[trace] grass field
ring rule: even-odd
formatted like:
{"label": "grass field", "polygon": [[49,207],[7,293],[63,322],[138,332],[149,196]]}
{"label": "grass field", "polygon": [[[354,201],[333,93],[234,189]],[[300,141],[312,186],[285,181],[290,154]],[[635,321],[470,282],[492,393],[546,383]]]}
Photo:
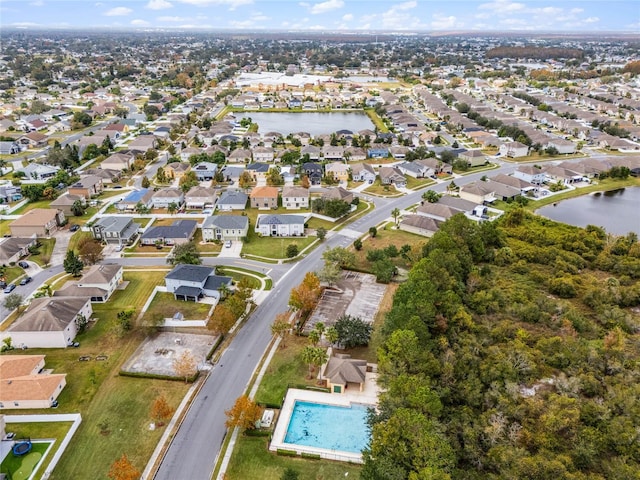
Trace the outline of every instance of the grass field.
{"label": "grass field", "polygon": [[[232,268],[218,267],[216,270],[217,274],[231,277],[235,282],[239,282],[241,279],[245,279],[250,287],[250,288],[255,289],[261,289],[263,283],[257,278],[252,275],[250,275],[243,273],[243,269],[239,269],[235,267]],[[256,275],[263,277],[265,276],[256,272]],[[248,272],[250,271],[246,270]]]}
{"label": "grass field", "polygon": [[367,193],[380,196],[395,196],[400,194],[393,185],[382,185],[379,179],[376,179],[375,182],[364,190],[364,193]]}
{"label": "grass field", "polygon": [[[392,224],[388,224],[383,228],[379,228],[375,239],[369,236],[363,243],[363,248],[359,251],[354,251],[356,258],[354,267],[361,270],[370,271],[371,263],[366,258],[366,254],[368,250],[377,249],[383,249],[391,245],[395,245],[399,250],[403,245],[408,244],[413,248],[409,256],[411,259],[420,257],[422,247],[426,242],[425,238],[415,234],[392,228]],[[399,256],[392,260],[396,266],[404,268],[410,268],[411,262]]]}
{"label": "grass field", "polygon": [[159,314],[164,318],[169,318],[178,312],[182,313],[185,319],[190,320],[201,320],[206,318],[208,313],[211,308],[210,304],[194,302],[190,302],[175,300],[173,293],[163,292],[157,292],[149,308],[145,313],[145,318],[153,318]]}
{"label": "grass field", "polygon": [[77,253],[79,248],[79,245],[82,240],[86,238],[94,238],[90,232],[85,232],[78,230],[71,237],[69,242],[68,249],[73,250]]}
{"label": "grass field", "polygon": [[38,247],[39,253],[35,255],[30,255],[28,260],[32,261],[36,263],[43,268],[50,262],[52,253],[56,242],[56,238],[42,238],[44,239],[39,239],[40,247]]}
{"label": "grass field", "polygon": [[248,237],[248,241],[243,244],[242,253],[245,254],[276,259],[282,259],[286,258],[286,250],[289,245],[294,244],[298,246],[298,251],[300,252],[314,241],[316,240],[316,236],[298,237],[264,237],[260,238],[257,234],[250,229]]}
{"label": "grass field", "polygon": [[225,479],[234,480],[279,480],[287,467],[298,471],[300,480],[334,480],[355,479],[359,478],[361,467],[357,465],[344,462],[335,462],[323,460],[313,460],[278,456],[268,451],[268,442],[266,437],[251,437],[239,436]]}

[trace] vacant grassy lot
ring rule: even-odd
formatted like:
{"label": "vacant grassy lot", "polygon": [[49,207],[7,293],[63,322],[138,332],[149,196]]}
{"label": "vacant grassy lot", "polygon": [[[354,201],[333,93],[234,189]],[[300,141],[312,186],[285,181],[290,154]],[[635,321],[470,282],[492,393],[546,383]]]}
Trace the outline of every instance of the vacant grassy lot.
{"label": "vacant grassy lot", "polygon": [[39,240],[40,245],[38,248],[39,253],[35,255],[30,255],[28,260],[32,261],[36,263],[40,266],[44,268],[48,264],[51,259],[51,255],[53,251],[56,242],[56,238],[45,238]]}
{"label": "vacant grassy lot", "polygon": [[354,267],[361,270],[370,271],[371,267],[371,263],[366,258],[366,254],[368,250],[377,249],[383,249],[391,245],[395,245],[399,249],[406,244],[410,245],[412,249],[408,260],[400,256],[392,259],[395,265],[402,268],[410,268],[414,259],[419,258],[423,246],[427,241],[425,238],[415,234],[392,228],[392,224],[388,224],[383,228],[378,229],[377,234],[375,238],[369,237],[363,241],[363,248],[359,251],[354,251],[356,258]]}
{"label": "vacant grassy lot", "polygon": [[242,252],[244,254],[277,259],[282,259],[286,258],[286,250],[289,245],[293,244],[297,245],[299,253],[316,239],[316,236],[298,237],[260,237],[250,229],[247,240],[243,245]]}
{"label": "vacant grassy lot", "polygon": [[79,249],[79,245],[84,238],[89,239],[93,237],[90,232],[84,232],[78,229],[71,237],[69,243],[68,249],[73,250],[77,253]]}
{"label": "vacant grassy lot", "polygon": [[163,292],[157,292],[149,308],[145,314],[145,318],[151,319],[160,316],[163,318],[170,318],[178,312],[182,313],[185,319],[190,320],[198,320],[205,319],[208,313],[211,308],[210,304],[183,301],[175,300],[173,293]]}
{"label": "vacant grassy lot", "polygon": [[226,473],[229,480],[279,480],[287,467],[298,471],[300,480],[331,480],[358,479],[362,466],[343,462],[335,462],[324,460],[313,460],[278,456],[268,451],[268,439],[263,437],[250,437],[240,436],[235,446],[234,452],[228,469]]}

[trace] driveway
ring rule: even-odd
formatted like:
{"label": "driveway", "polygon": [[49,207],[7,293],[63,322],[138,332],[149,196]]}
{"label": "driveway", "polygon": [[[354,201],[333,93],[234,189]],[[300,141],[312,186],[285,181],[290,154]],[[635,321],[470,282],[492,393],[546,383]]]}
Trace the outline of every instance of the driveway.
{"label": "driveway", "polygon": [[238,240],[233,240],[230,247],[223,246],[217,258],[240,258],[243,242]]}
{"label": "driveway", "polygon": [[53,249],[50,262],[50,265],[59,265],[63,264],[67,251],[71,236],[74,234],[67,229],[65,230],[56,231],[55,236],[56,242]]}

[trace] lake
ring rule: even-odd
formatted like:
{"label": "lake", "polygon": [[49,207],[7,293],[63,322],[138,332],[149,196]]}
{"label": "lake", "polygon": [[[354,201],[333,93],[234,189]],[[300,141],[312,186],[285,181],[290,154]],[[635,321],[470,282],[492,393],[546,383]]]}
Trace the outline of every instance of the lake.
{"label": "lake", "polygon": [[603,227],[607,232],[618,235],[625,235],[631,231],[640,235],[640,187],[632,187],[619,189],[607,192],[599,192],[558,202],[556,206],[550,205],[538,209],[537,213],[550,219],[576,226],[584,227],[590,224]]}
{"label": "lake", "polygon": [[330,112],[326,113],[314,112],[288,113],[272,112],[244,112],[234,113],[237,122],[246,117],[250,117],[259,127],[259,133],[276,132],[286,135],[303,131],[307,132],[313,136],[325,134],[330,134],[339,130],[349,130],[355,133],[361,130],[367,129],[374,130],[374,125],[366,114],[362,112]]}

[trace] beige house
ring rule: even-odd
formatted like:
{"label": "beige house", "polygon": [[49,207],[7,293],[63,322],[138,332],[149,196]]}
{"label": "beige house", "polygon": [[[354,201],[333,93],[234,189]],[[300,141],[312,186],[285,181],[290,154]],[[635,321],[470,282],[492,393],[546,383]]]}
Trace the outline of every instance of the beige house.
{"label": "beige house", "polygon": [[251,192],[250,197],[250,204],[252,208],[265,209],[277,209],[278,205],[278,190],[276,187],[264,186],[254,187]]}
{"label": "beige house", "polygon": [[55,296],[37,298],[33,300],[27,310],[6,330],[0,333],[2,339],[10,337],[15,347],[41,348],[64,348],[70,345],[76,337],[78,331],[76,322],[79,318],[90,319],[93,311],[89,297],[69,297]]}
{"label": "beige house", "polygon": [[45,355],[1,355],[0,360],[0,400],[0,410],[7,409],[19,409],[50,408],[66,384],[66,375],[50,373],[44,369],[45,365]]}
{"label": "beige house", "polygon": [[487,163],[487,157],[479,150],[468,150],[463,152],[458,155],[459,159],[465,161],[469,167],[476,167],[484,165]]}
{"label": "beige house", "polygon": [[9,226],[12,235],[18,237],[29,237],[33,235],[40,237],[48,236],[53,234],[65,220],[65,216],[62,210],[56,209],[35,208],[27,212],[17,219],[12,222]]}
{"label": "beige house", "polygon": [[70,217],[74,215],[72,207],[76,201],[80,201],[82,205],[85,205],[86,203],[85,197],[80,195],[75,195],[67,193],[60,196],[51,202],[50,202],[49,206],[53,208],[61,210],[64,213],[65,217]]}
{"label": "beige house", "polygon": [[54,292],[54,297],[90,297],[91,302],[103,303],[107,301],[113,293],[123,282],[123,266],[114,264],[100,264],[91,266],[78,282],[67,282],[64,287],[59,290]]}
{"label": "beige house", "polygon": [[340,162],[333,162],[325,165],[325,174],[326,176],[334,179],[334,181],[343,182],[347,182],[349,178],[349,168],[344,163]]}
{"label": "beige house", "polygon": [[8,264],[12,262],[17,262],[21,257],[26,256],[29,252],[29,247],[36,245],[36,239],[32,237],[30,238],[20,238],[12,237],[10,238],[4,238],[0,245],[0,264]]}
{"label": "beige house", "polygon": [[347,354],[339,354],[331,355],[331,349],[329,349],[329,361],[321,368],[320,377],[324,380],[331,393],[343,394],[349,388],[356,388],[361,392],[363,391],[365,382],[367,368],[367,364],[366,360],[353,359]]}
{"label": "beige house", "polygon": [[187,172],[191,170],[191,166],[189,163],[179,162],[173,162],[167,164],[164,168],[164,173],[167,178],[177,179],[178,180],[182,178]]}
{"label": "beige house", "polygon": [[75,195],[80,195],[87,199],[100,195],[103,190],[103,181],[101,177],[94,175],[90,175],[83,177],[77,182],[68,187],[68,193]]}
{"label": "beige house", "polygon": [[292,209],[309,208],[309,190],[305,188],[301,187],[293,186],[284,186],[282,193],[282,202],[283,206],[287,209]]}
{"label": "beige house", "polygon": [[119,172],[126,169],[130,168],[130,167],[134,160],[133,156],[129,154],[118,153],[114,153],[101,162],[100,167],[103,170],[113,170]]}
{"label": "beige house", "polygon": [[195,186],[189,190],[185,196],[186,209],[198,209],[211,208],[215,205],[218,194],[214,188]]}
{"label": "beige house", "polygon": [[433,218],[422,215],[414,214],[403,216],[398,226],[400,230],[402,230],[419,235],[427,237],[431,237],[434,233],[438,231],[440,222]]}

